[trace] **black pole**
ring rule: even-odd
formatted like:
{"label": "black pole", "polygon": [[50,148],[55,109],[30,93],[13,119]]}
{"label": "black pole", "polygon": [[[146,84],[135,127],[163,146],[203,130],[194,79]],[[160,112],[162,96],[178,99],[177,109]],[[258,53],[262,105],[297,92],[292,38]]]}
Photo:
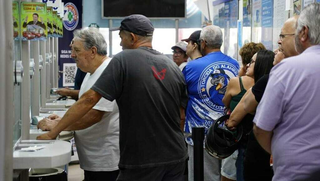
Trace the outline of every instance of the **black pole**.
{"label": "black pole", "polygon": [[203,149],[204,131],[204,127],[193,127],[192,130],[192,137],[194,144],[194,181],[203,181],[204,179],[204,168]]}

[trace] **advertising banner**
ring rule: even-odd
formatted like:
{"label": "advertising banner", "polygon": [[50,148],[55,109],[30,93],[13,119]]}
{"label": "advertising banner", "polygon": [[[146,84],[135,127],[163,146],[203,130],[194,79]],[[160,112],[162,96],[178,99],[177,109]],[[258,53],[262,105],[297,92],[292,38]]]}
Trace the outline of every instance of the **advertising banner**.
{"label": "advertising banner", "polygon": [[53,12],[52,7],[48,6],[47,7],[47,27],[48,37],[53,37]]}
{"label": "advertising banner", "polygon": [[53,37],[58,37],[58,30],[59,32],[58,28],[57,23],[58,25],[58,20],[57,11],[53,11],[53,22],[52,20],[53,26]]}
{"label": "advertising banner", "polygon": [[45,3],[29,2],[21,2],[21,22],[22,26],[21,31],[22,29],[22,35],[19,36],[21,36],[23,41],[30,40],[34,41],[38,40],[42,40],[45,41],[47,36],[47,10],[46,5]]}
{"label": "advertising banner", "polygon": [[63,29],[63,37],[59,39],[59,71],[63,73],[60,73],[59,86],[60,87],[68,86],[71,87],[74,85],[74,78],[77,70],[75,62],[71,57],[71,50],[69,46],[73,38],[73,32],[74,30],[82,28],[82,16],[81,18],[82,12],[82,0],[63,0],[64,6],[64,16],[62,22],[63,26],[61,25]]}
{"label": "advertising banner", "polygon": [[251,8],[250,0],[243,0],[243,27],[251,27],[251,12],[252,6]]}
{"label": "advertising banner", "polygon": [[13,27],[14,31],[13,35],[15,40],[18,40],[19,38],[19,33],[20,35],[19,28],[19,3],[17,1],[13,1],[12,6],[13,23]]}

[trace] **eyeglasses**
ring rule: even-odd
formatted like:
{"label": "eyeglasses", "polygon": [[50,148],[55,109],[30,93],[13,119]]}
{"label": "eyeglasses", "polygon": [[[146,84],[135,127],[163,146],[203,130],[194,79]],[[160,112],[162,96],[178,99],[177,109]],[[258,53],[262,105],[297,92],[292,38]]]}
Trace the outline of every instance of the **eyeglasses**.
{"label": "eyeglasses", "polygon": [[256,62],[255,60],[251,59],[250,63],[248,64],[250,65]]}
{"label": "eyeglasses", "polygon": [[199,39],[198,42],[200,45],[202,41],[206,43],[204,44],[207,44],[207,41],[202,39]]}
{"label": "eyeglasses", "polygon": [[279,35],[279,39],[282,40],[287,36],[289,36],[296,35],[294,33],[292,34],[281,34]]}
{"label": "eyeglasses", "polygon": [[172,53],[178,55],[182,55],[184,53],[180,51],[172,51]]}

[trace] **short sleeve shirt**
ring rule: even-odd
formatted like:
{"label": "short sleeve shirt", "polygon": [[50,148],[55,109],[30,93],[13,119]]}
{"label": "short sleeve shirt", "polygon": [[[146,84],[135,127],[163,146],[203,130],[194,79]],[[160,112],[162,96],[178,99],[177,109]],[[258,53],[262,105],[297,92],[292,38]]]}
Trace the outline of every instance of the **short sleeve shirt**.
{"label": "short sleeve shirt", "polygon": [[92,89],[100,94],[108,100],[116,100],[119,107],[120,115],[120,150],[121,156],[119,166],[121,168],[142,168],[177,163],[183,161],[187,158],[187,152],[182,131],[180,129],[180,106],[186,106],[187,99],[185,82],[182,73],[176,64],[164,55],[152,49],[145,47],[141,47],[137,49],[131,49],[125,50],[115,56],[110,63]]}
{"label": "short sleeve shirt", "polygon": [[257,102],[260,102],[264,93],[269,77],[269,74],[267,74],[265,75],[258,80],[252,88],[252,92],[254,95]]}
{"label": "short sleeve shirt", "polygon": [[270,75],[265,92],[258,106],[254,121],[257,126],[262,129],[268,131],[273,131],[271,146],[274,164],[274,175],[273,180],[281,181],[288,180],[301,180],[308,177],[310,173],[319,171],[320,167],[319,163],[320,157],[320,144],[319,140],[320,136],[320,116],[319,112],[320,94],[320,45],[316,45],[308,48],[300,55],[286,59],[275,66],[270,73]]}
{"label": "short sleeve shirt", "polygon": [[[186,111],[185,133],[192,133],[192,127],[205,127],[205,134],[207,131],[214,121],[223,115],[225,106],[222,102],[222,98],[223,98],[226,91],[226,88],[230,78],[237,76],[239,68],[239,65],[237,61],[219,51],[220,52],[213,52],[201,58],[192,61],[187,64],[183,71],[187,85],[189,99]],[[191,138],[187,138],[187,143],[193,145]]]}
{"label": "short sleeve shirt", "polygon": [[[101,121],[85,129],[81,130],[75,131],[75,140],[81,168],[87,171],[111,171],[118,170],[118,164],[120,155],[119,146],[119,113],[118,108],[115,101],[110,101],[102,97],[97,104],[92,108],[100,111],[106,112],[102,117]],[[87,73],[84,79],[79,93],[79,97],[91,88],[92,86],[100,76],[109,63],[111,59],[107,59],[97,68],[93,74]]]}

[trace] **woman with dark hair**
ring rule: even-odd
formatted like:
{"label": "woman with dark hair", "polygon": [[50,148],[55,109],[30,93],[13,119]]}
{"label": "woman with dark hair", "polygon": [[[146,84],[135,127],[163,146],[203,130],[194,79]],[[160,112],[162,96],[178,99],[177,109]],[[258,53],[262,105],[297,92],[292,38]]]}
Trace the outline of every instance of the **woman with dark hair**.
{"label": "woman with dark hair", "polygon": [[[266,74],[270,74],[268,73],[270,72],[272,67],[273,67],[273,63],[275,55],[274,52],[273,52],[269,50],[261,50],[257,52],[256,57],[254,68],[254,79],[256,83],[260,78]],[[252,61],[249,63],[252,64]]]}
{"label": "woman with dark hair", "polygon": [[[275,55],[272,51],[266,50],[261,50],[254,54],[246,70],[246,76],[235,77],[231,79],[229,83],[224,97],[223,102],[228,110],[232,112],[240,101],[243,96],[249,88],[250,88],[254,85],[256,81],[260,79],[263,75],[268,74],[273,66],[274,57]],[[253,115],[248,115],[243,119],[244,133],[247,136],[243,136],[242,143],[238,153],[236,151],[234,154],[222,161],[222,167],[221,172],[222,176],[222,180],[244,180],[243,177],[243,164],[244,152],[247,146],[248,134],[251,133],[253,124],[252,125]],[[229,172],[232,170],[230,165],[236,167],[236,174]],[[223,166],[228,164],[228,167]],[[231,161],[234,164],[230,164]],[[235,178],[234,174],[236,175],[236,179]],[[238,154],[238,157],[235,155]],[[223,173],[228,172],[230,173]]]}

